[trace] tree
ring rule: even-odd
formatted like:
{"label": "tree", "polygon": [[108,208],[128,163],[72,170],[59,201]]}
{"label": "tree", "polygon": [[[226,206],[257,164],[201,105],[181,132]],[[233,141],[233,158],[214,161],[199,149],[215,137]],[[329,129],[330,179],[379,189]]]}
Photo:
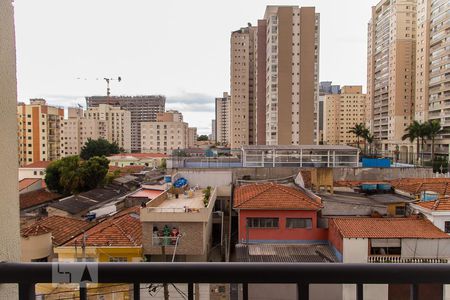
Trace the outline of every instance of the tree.
{"label": "tree", "polygon": [[367,130],[365,126],[365,124],[361,123],[357,124],[355,124],[355,126],[351,128],[350,129],[348,132],[354,134],[357,138],[358,149],[359,147],[360,149],[360,138],[364,136],[365,131]]}
{"label": "tree", "polygon": [[370,133],[368,129],[364,132],[364,139],[365,139],[369,146],[369,155],[373,154],[372,153],[372,145],[374,141],[374,135]]}
{"label": "tree", "polygon": [[424,133],[427,138],[431,140],[431,158],[432,166],[434,166],[434,155],[435,143],[435,139],[439,134],[444,133],[444,130],[443,130],[439,120],[429,120],[429,121],[425,123],[425,128]]}
{"label": "tree", "polygon": [[85,160],[87,160],[95,156],[101,157],[102,156],[109,156],[113,154],[117,154],[121,152],[121,149],[116,142],[111,143],[104,139],[101,138],[97,140],[88,139],[88,140],[81,150],[80,157]]}
{"label": "tree", "polygon": [[417,147],[416,160],[419,161],[420,143],[420,141],[423,137],[424,127],[425,126],[417,121],[413,121],[405,130],[406,133],[402,136],[402,140],[404,140],[408,139],[412,144],[415,140],[417,144],[416,147]]}
{"label": "tree", "polygon": [[104,157],[93,157],[87,161],[83,161],[77,156],[70,156],[51,163],[46,170],[45,181],[49,189],[56,192],[67,195],[68,194],[77,193],[97,187],[104,179],[108,171],[109,161]]}
{"label": "tree", "polygon": [[198,135],[197,141],[208,141],[208,136],[206,135],[200,135],[199,137]]}

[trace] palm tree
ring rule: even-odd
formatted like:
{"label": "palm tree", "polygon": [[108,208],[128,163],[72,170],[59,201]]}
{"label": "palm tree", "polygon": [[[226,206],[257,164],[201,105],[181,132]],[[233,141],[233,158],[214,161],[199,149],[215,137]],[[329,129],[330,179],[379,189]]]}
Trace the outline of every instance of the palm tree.
{"label": "palm tree", "polygon": [[356,134],[354,135],[358,138],[357,139],[358,148],[360,148],[360,138],[363,137],[365,129],[366,129],[364,124],[362,123],[358,123],[360,124],[355,124],[355,126],[350,128],[351,129],[347,132],[349,133]]}
{"label": "palm tree", "polygon": [[369,155],[373,154],[372,153],[372,145],[374,141],[374,135],[369,132],[369,130],[366,130],[364,137],[364,138],[368,144],[369,146]]}
{"label": "palm tree", "polygon": [[431,157],[432,167],[434,164],[434,156],[435,138],[440,134],[444,132],[444,131],[440,123],[440,120],[430,120],[426,123],[425,130],[425,134],[427,138],[431,140]]}
{"label": "palm tree", "polygon": [[416,160],[419,161],[419,157],[420,141],[423,130],[423,124],[422,124],[417,121],[413,121],[405,130],[406,133],[402,136],[402,140],[404,140],[408,139],[412,144],[416,139],[417,147]]}

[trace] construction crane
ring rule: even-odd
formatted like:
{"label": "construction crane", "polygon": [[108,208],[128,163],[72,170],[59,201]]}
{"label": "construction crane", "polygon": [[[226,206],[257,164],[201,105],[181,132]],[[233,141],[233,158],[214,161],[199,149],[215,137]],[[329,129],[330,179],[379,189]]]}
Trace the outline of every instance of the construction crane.
{"label": "construction crane", "polygon": [[[107,85],[107,96],[109,97],[111,95],[110,82],[113,81],[118,80],[116,81],[121,82],[122,80],[121,76],[116,77],[118,78],[108,78],[106,77],[102,79],[105,80]],[[88,80],[88,78],[82,78],[78,77],[77,80],[83,80],[81,79]],[[102,80],[98,78],[97,78],[94,80]]]}
{"label": "construction crane", "polygon": [[113,78],[104,78],[105,82],[106,80],[107,86],[107,95],[109,98],[110,94],[110,81],[117,80],[118,82],[122,82],[120,81],[122,80],[120,76],[118,76],[117,79]]}

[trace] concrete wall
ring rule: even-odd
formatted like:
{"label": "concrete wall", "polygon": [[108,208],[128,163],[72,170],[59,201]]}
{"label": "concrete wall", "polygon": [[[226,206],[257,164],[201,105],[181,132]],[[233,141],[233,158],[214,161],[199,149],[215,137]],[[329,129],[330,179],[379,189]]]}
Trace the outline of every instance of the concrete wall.
{"label": "concrete wall", "polygon": [[[0,109],[0,126],[5,129],[1,132],[0,147],[2,154],[0,160],[3,174],[8,174],[0,180],[0,226],[0,235],[1,239],[0,248],[0,261],[20,261],[20,255],[19,203],[18,188],[18,164],[17,141],[17,91],[16,72],[15,49],[14,15],[11,0],[0,0]],[[17,299],[17,291],[16,286],[10,285],[0,285],[0,299]]]}
{"label": "concrete wall", "polygon": [[21,238],[21,261],[25,262],[29,262],[33,259],[38,259],[46,257],[50,257],[53,253],[53,248],[51,232],[36,236],[32,236],[25,238]]}
{"label": "concrete wall", "polygon": [[[19,168],[19,181],[25,178],[39,178],[44,179],[45,177],[45,168],[38,168],[34,169],[30,168]],[[33,173],[37,172],[36,173],[36,174]],[[42,171],[42,175],[41,173]]]}
{"label": "concrete wall", "polygon": [[422,178],[433,177],[433,173],[431,168],[334,168],[334,181],[349,180],[378,180],[382,179],[387,180],[402,178]]}

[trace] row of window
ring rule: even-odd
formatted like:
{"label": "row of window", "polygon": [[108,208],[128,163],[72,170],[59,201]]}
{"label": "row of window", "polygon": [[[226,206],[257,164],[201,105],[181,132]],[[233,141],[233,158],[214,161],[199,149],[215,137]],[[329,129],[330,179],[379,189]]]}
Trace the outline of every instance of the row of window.
{"label": "row of window", "polygon": [[[247,224],[248,228],[279,228],[279,218],[247,218]],[[299,228],[312,229],[312,218],[286,218],[286,228],[291,229],[295,228]]]}

